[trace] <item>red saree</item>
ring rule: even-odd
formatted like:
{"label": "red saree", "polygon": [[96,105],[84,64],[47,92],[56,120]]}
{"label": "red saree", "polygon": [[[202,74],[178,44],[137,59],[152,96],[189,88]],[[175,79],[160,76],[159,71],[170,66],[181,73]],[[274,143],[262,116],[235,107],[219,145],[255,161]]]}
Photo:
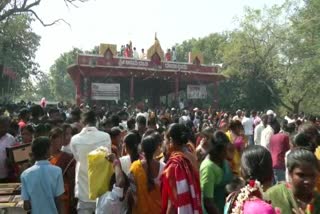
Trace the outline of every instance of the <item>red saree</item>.
{"label": "red saree", "polygon": [[170,157],[165,168],[161,178],[162,182],[162,213],[165,214],[167,210],[168,206],[168,201],[170,201],[175,210],[175,213],[179,214],[186,213],[202,213],[201,200],[201,194],[199,174],[198,170],[194,168],[192,164],[186,156],[181,152],[174,152]]}

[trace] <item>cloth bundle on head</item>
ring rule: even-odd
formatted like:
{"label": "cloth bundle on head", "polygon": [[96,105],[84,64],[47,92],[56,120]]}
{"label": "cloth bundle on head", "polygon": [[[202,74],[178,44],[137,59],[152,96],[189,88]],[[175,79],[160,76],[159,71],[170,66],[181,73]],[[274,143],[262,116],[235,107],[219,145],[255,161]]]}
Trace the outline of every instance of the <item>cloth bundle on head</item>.
{"label": "cloth bundle on head", "polygon": [[40,102],[40,106],[43,108],[45,108],[47,104],[46,98],[43,97]]}
{"label": "cloth bundle on head", "polygon": [[272,114],[272,116],[276,117],[276,115],[273,110],[269,110],[265,113],[269,116],[271,116]]}

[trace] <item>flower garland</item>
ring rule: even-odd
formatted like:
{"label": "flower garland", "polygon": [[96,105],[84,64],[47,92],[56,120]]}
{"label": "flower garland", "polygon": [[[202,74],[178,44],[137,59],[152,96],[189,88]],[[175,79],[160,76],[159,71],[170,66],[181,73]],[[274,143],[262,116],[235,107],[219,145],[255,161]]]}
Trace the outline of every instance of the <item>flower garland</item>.
{"label": "flower garland", "polygon": [[243,214],[243,208],[245,201],[247,201],[252,195],[252,193],[257,192],[260,194],[263,192],[262,187],[262,186],[259,181],[255,180],[250,180],[248,184],[245,187],[241,188],[241,189],[235,201],[234,206],[232,209],[232,210],[231,214]]}

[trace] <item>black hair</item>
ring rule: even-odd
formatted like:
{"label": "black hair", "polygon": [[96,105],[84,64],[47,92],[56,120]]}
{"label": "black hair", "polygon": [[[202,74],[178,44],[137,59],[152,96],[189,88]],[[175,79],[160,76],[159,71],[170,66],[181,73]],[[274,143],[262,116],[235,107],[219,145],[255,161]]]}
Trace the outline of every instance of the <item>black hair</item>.
{"label": "black hair", "polygon": [[113,127],[113,124],[111,118],[106,118],[106,119],[102,125],[105,127]]}
{"label": "black hair", "polygon": [[49,115],[53,114],[54,113],[60,113],[59,109],[55,108],[50,108],[48,111]]}
{"label": "black hair", "polygon": [[119,116],[115,114],[111,116],[111,119],[113,127],[118,126],[119,126],[119,125],[121,121]]}
{"label": "black hair", "polygon": [[24,109],[21,109],[19,113],[19,117],[22,118],[26,117],[29,113],[29,110],[26,108],[22,108]]}
{"label": "black hair", "polygon": [[9,126],[8,133],[12,135],[14,137],[16,137],[19,131],[19,126],[17,121],[16,120],[12,120],[14,121],[9,122]]}
{"label": "black hair", "polygon": [[29,132],[33,134],[35,131],[32,125],[30,124],[27,125],[21,128],[21,132],[25,129]]}
{"label": "black hair", "polygon": [[134,117],[130,117],[127,122],[127,126],[128,130],[132,130],[135,129],[135,125],[136,121]]}
{"label": "black hair", "polygon": [[304,133],[310,140],[310,143],[314,144],[314,145],[316,148],[319,144],[320,146],[320,134],[316,126],[310,123],[304,123],[300,128],[300,133]]}
{"label": "black hair", "polygon": [[301,147],[306,149],[312,152],[315,152],[317,147],[317,145],[311,142],[311,136],[306,134],[302,132],[295,135],[293,142],[293,144],[297,147]]}
{"label": "black hair", "polygon": [[314,115],[310,115],[308,118],[309,121],[313,123],[316,123],[317,119]]}
{"label": "black hair", "polygon": [[49,139],[56,139],[58,137],[63,135],[64,133],[62,129],[58,127],[56,127],[52,129],[49,134]]}
{"label": "black hair", "polygon": [[157,123],[157,119],[155,118],[150,118],[148,121],[148,126],[156,126]]}
{"label": "black hair", "polygon": [[10,124],[10,117],[2,115],[0,117],[0,124],[4,124],[9,126]]}
{"label": "black hair", "polygon": [[70,124],[66,123],[65,123],[63,124],[62,125],[62,129],[64,133],[65,133],[68,128],[70,128],[72,131],[72,126]]}
{"label": "black hair", "polygon": [[215,130],[211,127],[207,127],[205,128],[201,131],[201,135],[206,137],[207,138],[212,138],[214,131]]}
{"label": "black hair", "polygon": [[109,133],[111,138],[114,138],[120,135],[121,133],[121,131],[119,127],[112,127],[110,132]]}
{"label": "black hair", "polygon": [[43,136],[47,136],[51,129],[51,125],[48,123],[41,123],[35,127],[35,135],[36,137]]}
{"label": "black hair", "polygon": [[146,118],[143,116],[141,115],[137,117],[136,122],[141,125],[146,126],[147,125]]}
{"label": "black hair", "polygon": [[295,148],[297,149],[293,149],[289,154],[287,158],[287,162],[286,166],[287,166],[289,172],[292,172],[295,168],[300,166],[304,164],[309,165],[315,167],[318,172],[319,170],[319,163],[314,153],[306,149],[302,148]]}
{"label": "black hair", "polygon": [[32,107],[31,105],[30,112],[31,110],[31,114],[33,118],[37,118],[43,115],[44,114],[44,110],[43,109],[40,105],[33,105]]}
{"label": "black hair", "polygon": [[78,108],[76,108],[71,111],[71,115],[73,116],[74,121],[72,122],[79,122],[81,118],[81,112],[80,108],[76,107]]}
{"label": "black hair", "polygon": [[132,163],[140,158],[139,157],[138,147],[141,141],[140,135],[139,135],[137,131],[130,131],[124,138],[124,143],[125,143],[127,148],[130,149],[131,153],[130,158]]}
{"label": "black hair", "polygon": [[90,110],[90,111],[83,113],[82,116],[83,123],[86,125],[95,125],[96,121],[96,115],[94,111]]}
{"label": "black hair", "polygon": [[242,129],[243,127],[242,123],[238,120],[232,120],[229,125],[229,129],[232,131],[234,131],[238,128]]}
{"label": "black hair", "polygon": [[187,144],[189,137],[190,139],[190,135],[189,131],[186,126],[176,123],[174,123],[170,125],[166,134],[167,138],[172,138],[173,143],[179,146],[181,146]]}
{"label": "black hair", "polygon": [[36,160],[40,160],[45,159],[47,154],[48,154],[50,146],[50,141],[48,137],[43,137],[43,136],[35,139],[32,143],[32,150],[33,158]]}
{"label": "black hair", "polygon": [[281,128],[280,123],[276,120],[278,119],[273,119],[270,125],[271,125],[272,129],[274,130],[274,134],[278,134],[280,132]]}
{"label": "black hair", "polygon": [[154,178],[153,178],[151,169],[151,165],[155,151],[157,150],[157,144],[158,146],[157,140],[154,135],[150,135],[143,138],[141,144],[142,150],[144,153],[146,161],[147,167],[147,182],[148,190],[151,191],[155,186]]}
{"label": "black hair", "polygon": [[75,126],[71,126],[72,130],[72,136],[73,136],[79,133],[79,131],[77,127]]}
{"label": "black hair", "polygon": [[213,135],[210,142],[211,142],[211,148],[209,152],[211,155],[216,156],[223,153],[224,151],[227,147],[230,142],[229,139],[225,133],[221,131],[215,131]]}
{"label": "black hair", "polygon": [[262,183],[269,182],[271,181],[273,176],[272,159],[270,152],[264,147],[259,145],[253,145],[246,147],[243,152],[241,158],[241,170],[243,178],[247,181],[253,179],[253,180],[257,180]]}
{"label": "black hair", "polygon": [[144,138],[148,136],[153,136],[155,138],[156,146],[160,146],[162,143],[162,138],[159,132],[155,130],[151,129],[149,129],[144,133],[143,138]]}
{"label": "black hair", "polygon": [[60,115],[63,121],[66,121],[67,117],[67,116],[65,112],[60,112]]}

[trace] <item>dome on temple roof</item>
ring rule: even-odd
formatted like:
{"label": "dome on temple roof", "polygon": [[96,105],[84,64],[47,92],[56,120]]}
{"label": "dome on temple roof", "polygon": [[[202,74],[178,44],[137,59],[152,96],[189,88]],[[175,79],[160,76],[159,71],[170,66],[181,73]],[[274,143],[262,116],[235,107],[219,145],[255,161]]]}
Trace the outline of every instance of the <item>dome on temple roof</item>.
{"label": "dome on temple roof", "polygon": [[156,34],[155,35],[155,40],[153,45],[148,49],[147,54],[147,58],[150,59],[151,59],[153,55],[158,54],[158,55],[161,59],[162,62],[164,59],[164,51],[162,49],[159,41]]}

